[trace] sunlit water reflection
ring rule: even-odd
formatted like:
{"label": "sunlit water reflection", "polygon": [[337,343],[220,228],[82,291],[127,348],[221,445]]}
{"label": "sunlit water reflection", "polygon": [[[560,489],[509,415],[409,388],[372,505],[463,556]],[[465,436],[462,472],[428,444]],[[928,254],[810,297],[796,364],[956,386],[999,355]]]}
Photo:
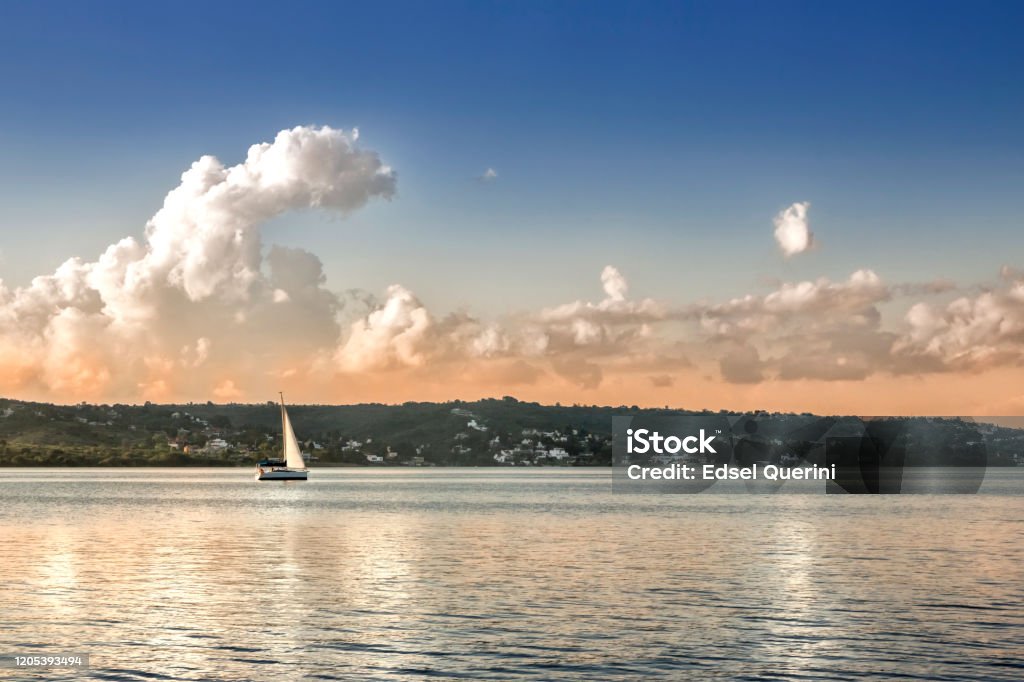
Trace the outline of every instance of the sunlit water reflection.
{"label": "sunlit water reflection", "polygon": [[890,678],[1008,680],[1024,679],[1024,470],[992,470],[979,495],[858,496],[813,494],[636,496],[612,494],[609,470],[319,469],[304,483],[256,483],[246,469],[8,470],[0,470],[0,652],[88,652],[93,665],[86,673],[0,671],[10,679],[330,680],[410,677],[531,678],[822,679]]}

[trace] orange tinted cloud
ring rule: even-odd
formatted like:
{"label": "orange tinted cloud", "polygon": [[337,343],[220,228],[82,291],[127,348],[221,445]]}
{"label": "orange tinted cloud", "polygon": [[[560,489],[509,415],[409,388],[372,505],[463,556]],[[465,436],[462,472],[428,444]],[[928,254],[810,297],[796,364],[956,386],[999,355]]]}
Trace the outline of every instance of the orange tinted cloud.
{"label": "orange tinted cloud", "polygon": [[[1021,403],[1015,384],[1024,354],[1024,277],[1010,268],[990,290],[939,305],[919,299],[949,291],[949,284],[889,283],[869,268],[857,269],[848,278],[782,282],[772,291],[701,303],[630,297],[627,275],[611,264],[595,275],[594,298],[497,318],[432,311],[410,289],[395,283],[379,298],[367,293],[343,294],[328,290],[320,258],[306,250],[263,246],[260,224],[287,211],[314,208],[345,215],[372,200],[393,197],[398,176],[375,153],[357,146],[355,136],[334,129],[301,127],[280,132],[272,142],[252,146],[244,162],[228,168],[208,155],[193,163],[146,226],[144,239],[125,238],[93,260],[70,258],[53,273],[14,290],[0,286],[0,392],[7,396],[62,401],[268,400],[284,389],[297,402],[444,400],[506,395],[547,402],[658,405],[735,410],[756,409],[862,413],[965,414],[1006,410]],[[908,306],[906,317],[886,322],[883,310],[896,300]]]}

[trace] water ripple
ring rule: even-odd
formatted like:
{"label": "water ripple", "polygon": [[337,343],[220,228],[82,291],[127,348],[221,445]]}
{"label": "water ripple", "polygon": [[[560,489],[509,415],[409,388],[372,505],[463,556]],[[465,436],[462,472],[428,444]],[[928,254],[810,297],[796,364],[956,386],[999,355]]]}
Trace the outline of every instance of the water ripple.
{"label": "water ripple", "polygon": [[[247,471],[215,470],[0,470],[0,564],[6,571],[0,586],[0,651],[88,652],[92,665],[84,679],[115,680],[613,679],[782,680],[1018,680],[1024,678],[1024,471],[994,472],[980,495],[875,497],[810,495],[614,496],[607,471],[321,470],[306,485],[272,486],[251,482]],[[83,680],[77,671],[54,669],[25,679]]]}

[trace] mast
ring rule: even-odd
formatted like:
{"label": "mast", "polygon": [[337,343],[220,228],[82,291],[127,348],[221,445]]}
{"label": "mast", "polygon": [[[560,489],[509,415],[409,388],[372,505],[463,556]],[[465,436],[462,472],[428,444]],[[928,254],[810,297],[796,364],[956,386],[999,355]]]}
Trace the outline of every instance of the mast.
{"label": "mast", "polygon": [[295,469],[305,469],[305,463],[289,417],[287,413],[282,394],[281,399],[282,423],[283,453],[284,460],[287,467]]}
{"label": "mast", "polygon": [[287,460],[287,449],[286,418],[286,414],[283,396],[283,392],[279,392],[281,409],[282,435],[282,459]]}

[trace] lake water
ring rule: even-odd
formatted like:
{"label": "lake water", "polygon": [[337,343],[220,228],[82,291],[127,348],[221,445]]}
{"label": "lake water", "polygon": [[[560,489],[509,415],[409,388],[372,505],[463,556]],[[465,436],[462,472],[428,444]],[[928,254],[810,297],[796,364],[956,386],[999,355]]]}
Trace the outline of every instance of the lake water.
{"label": "lake water", "polygon": [[1024,470],[990,470],[978,495],[612,495],[610,469],[316,469],[307,483],[256,483],[248,469],[0,469],[0,654],[66,652],[89,654],[89,670],[0,671],[5,679],[188,680],[440,679],[865,679],[1024,679]]}

